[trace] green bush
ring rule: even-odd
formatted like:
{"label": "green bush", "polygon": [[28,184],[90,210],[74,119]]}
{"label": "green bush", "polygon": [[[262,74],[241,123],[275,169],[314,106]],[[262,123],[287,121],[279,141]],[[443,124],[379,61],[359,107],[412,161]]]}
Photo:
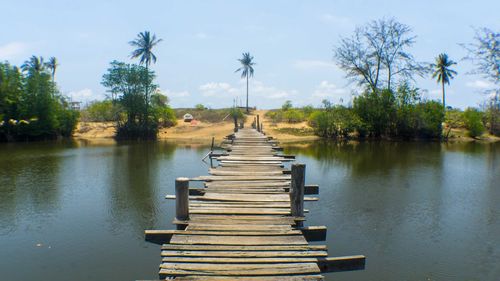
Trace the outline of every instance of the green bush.
{"label": "green bush", "polygon": [[416,105],[416,127],[413,129],[417,132],[417,136],[423,138],[440,138],[442,134],[442,124],[444,120],[444,110],[441,103],[436,101],[426,101],[420,103]]}
{"label": "green bush", "polygon": [[485,130],[485,129],[484,125],[482,121],[483,117],[483,112],[479,111],[478,109],[472,108],[467,108],[464,112],[464,118],[465,126],[468,130],[468,135],[471,137],[475,138],[483,134]]}
{"label": "green bush", "polygon": [[316,135],[329,138],[348,138],[350,134],[362,127],[362,122],[352,109],[342,106],[334,106],[329,108],[318,110],[312,113],[310,117],[309,124],[314,128]]}
{"label": "green bush", "polygon": [[297,123],[301,122],[305,120],[305,117],[303,112],[297,109],[289,109],[283,112],[283,118],[289,123]]}
{"label": "green bush", "polygon": [[366,92],[354,99],[353,104],[353,109],[355,113],[366,126],[365,128],[368,135],[375,137],[379,137],[385,135],[391,135],[394,125],[394,121],[396,117],[396,112],[395,99],[391,90],[383,90],[376,92]]}
{"label": "green bush", "polygon": [[95,101],[90,103],[87,107],[82,110],[81,115],[81,120],[84,121],[96,122],[117,121],[120,117],[120,113],[123,109],[121,107],[118,103],[114,103],[110,100],[105,100],[103,101]]}

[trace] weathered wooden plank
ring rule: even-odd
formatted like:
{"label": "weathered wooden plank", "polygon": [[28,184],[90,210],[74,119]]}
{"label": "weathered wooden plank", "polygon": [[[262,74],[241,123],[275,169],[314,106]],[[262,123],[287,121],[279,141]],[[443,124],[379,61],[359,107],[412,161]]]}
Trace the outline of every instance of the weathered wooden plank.
{"label": "weathered wooden plank", "polygon": [[161,256],[166,257],[230,257],[251,258],[290,257],[327,257],[328,255],[326,251],[198,251],[180,250],[164,250],[161,252]]}
{"label": "weathered wooden plank", "polygon": [[319,275],[292,275],[288,276],[283,275],[279,276],[260,276],[256,277],[248,276],[233,276],[229,277],[217,276],[184,276],[175,278],[176,281],[201,281],[199,280],[208,281],[233,281],[231,280],[238,281],[319,281],[324,280],[323,276]]}
{"label": "weathered wooden plank", "polygon": [[318,266],[319,266],[322,272],[335,272],[344,271],[361,270],[365,268],[366,257],[362,255],[353,255],[355,256],[333,257],[329,257],[322,259],[318,262]]}
{"label": "weathered wooden plank", "polygon": [[270,251],[327,251],[327,245],[311,245],[307,244],[301,245],[253,245],[249,246],[241,245],[200,245],[178,244],[163,244],[161,248],[163,250],[191,251],[261,251],[265,252]]}
{"label": "weathered wooden plank", "polygon": [[292,229],[290,225],[285,225],[261,224],[244,225],[240,224],[217,224],[209,223],[211,224],[203,223],[190,223],[186,229],[187,230],[208,230],[231,231],[265,231],[272,230],[270,231],[277,230],[290,230]]}
{"label": "weathered wooden plank", "polygon": [[199,275],[233,276],[250,276],[273,275],[307,274],[314,274],[321,273],[316,263],[296,263],[274,264],[215,264],[193,263],[162,263],[160,267],[160,276],[174,276],[194,274]]}
{"label": "weathered wooden plank", "polygon": [[173,235],[169,242],[172,244],[190,244],[194,245],[198,244],[211,245],[306,245],[307,243],[304,237],[300,235],[280,236],[223,236],[201,235]]}
{"label": "weathered wooden plank", "polygon": [[237,257],[164,257],[161,262],[174,263],[200,263],[223,264],[250,264],[261,263],[265,264],[280,263],[318,263],[321,258],[296,256],[294,257],[259,257],[255,258]]}

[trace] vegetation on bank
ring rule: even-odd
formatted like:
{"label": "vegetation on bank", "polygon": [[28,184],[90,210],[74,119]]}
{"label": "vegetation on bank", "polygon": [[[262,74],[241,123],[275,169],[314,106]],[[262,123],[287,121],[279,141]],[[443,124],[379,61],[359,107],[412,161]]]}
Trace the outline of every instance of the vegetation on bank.
{"label": "vegetation on bank", "polygon": [[33,56],[19,68],[6,62],[0,63],[0,141],[40,140],[71,136],[78,120],[78,111],[72,110],[68,99],[60,93],[54,79],[58,64],[56,58],[51,58],[46,64],[42,57]]}
{"label": "vegetation on bank", "polygon": [[[267,115],[274,123],[284,121],[291,123],[307,121],[318,136],[329,138],[347,138],[355,136],[359,137],[415,139],[415,138],[438,139],[443,137],[443,123],[447,125],[446,139],[454,126],[462,126],[467,129],[471,137],[479,137],[487,128],[491,134],[500,135],[500,87],[489,89],[490,99],[482,109],[469,108],[463,112],[454,110],[448,114],[445,102],[445,86],[458,74],[452,67],[457,64],[444,53],[437,56],[434,64],[418,62],[409,51],[416,41],[410,27],[393,19],[380,19],[356,28],[352,37],[343,37],[333,51],[336,64],[346,73],[346,78],[363,89],[348,106],[333,104],[325,99],[321,108],[308,107],[294,109],[290,101],[285,102],[280,110],[269,111]],[[477,30],[474,44],[463,45],[469,52],[468,58],[476,64],[475,73],[480,74],[496,86],[500,85],[500,34],[487,29]],[[431,74],[442,87],[442,102],[423,99],[419,89],[413,85],[415,76],[423,76]]]}

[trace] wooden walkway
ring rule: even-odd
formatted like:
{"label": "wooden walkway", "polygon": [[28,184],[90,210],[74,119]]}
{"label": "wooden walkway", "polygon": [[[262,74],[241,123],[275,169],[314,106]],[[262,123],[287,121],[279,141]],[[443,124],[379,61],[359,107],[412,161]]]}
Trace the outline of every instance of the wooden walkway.
{"label": "wooden walkway", "polygon": [[[310,245],[309,241],[324,241],[326,237],[326,226],[304,226],[304,201],[316,201],[318,197],[307,197],[303,194],[318,194],[318,186],[304,185],[305,165],[292,163],[290,171],[284,168],[285,162],[294,161],[293,156],[278,155],[280,149],[275,141],[254,129],[241,129],[226,142],[227,153],[219,154],[216,158],[220,164],[215,168],[210,169],[209,175],[190,179],[180,177],[176,181],[176,217],[173,223],[177,225],[177,230],[146,230],[146,241],[162,244],[161,253],[162,260],[159,272],[160,279],[191,280],[323,280],[321,273],[327,272],[364,269],[365,256],[328,257],[326,245]],[[204,188],[189,188],[189,181],[204,181]],[[166,198],[174,199],[174,195]]]}

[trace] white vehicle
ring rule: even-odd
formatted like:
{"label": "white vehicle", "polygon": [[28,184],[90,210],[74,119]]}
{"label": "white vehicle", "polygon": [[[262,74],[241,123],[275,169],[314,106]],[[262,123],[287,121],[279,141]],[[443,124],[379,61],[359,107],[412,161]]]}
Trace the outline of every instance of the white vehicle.
{"label": "white vehicle", "polygon": [[190,122],[194,119],[192,115],[188,113],[186,113],[186,115],[185,113],[183,117],[184,121],[185,122]]}

